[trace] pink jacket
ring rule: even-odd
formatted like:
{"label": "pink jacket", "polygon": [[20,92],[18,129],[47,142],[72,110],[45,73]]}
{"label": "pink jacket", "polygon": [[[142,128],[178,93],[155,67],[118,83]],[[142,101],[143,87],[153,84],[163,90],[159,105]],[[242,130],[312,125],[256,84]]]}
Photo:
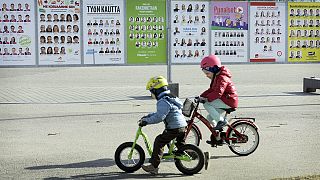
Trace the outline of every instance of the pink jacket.
{"label": "pink jacket", "polygon": [[220,99],[226,104],[232,108],[237,108],[238,106],[238,97],[235,86],[234,85],[231,79],[231,74],[229,70],[224,66],[222,66],[220,72],[219,72],[211,83],[209,89],[203,92],[200,96],[203,97],[207,98],[209,102],[210,102],[216,99]]}

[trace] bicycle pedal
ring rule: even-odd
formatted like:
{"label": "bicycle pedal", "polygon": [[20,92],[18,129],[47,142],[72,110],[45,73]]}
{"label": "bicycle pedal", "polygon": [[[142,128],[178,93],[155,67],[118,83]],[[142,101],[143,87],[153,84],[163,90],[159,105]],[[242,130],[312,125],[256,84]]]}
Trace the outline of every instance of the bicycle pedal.
{"label": "bicycle pedal", "polygon": [[162,157],[165,156],[169,156],[171,154],[167,153],[163,153]]}
{"label": "bicycle pedal", "polygon": [[207,140],[206,143],[210,145],[212,146],[210,147],[216,147],[216,144],[213,144],[211,141]]}

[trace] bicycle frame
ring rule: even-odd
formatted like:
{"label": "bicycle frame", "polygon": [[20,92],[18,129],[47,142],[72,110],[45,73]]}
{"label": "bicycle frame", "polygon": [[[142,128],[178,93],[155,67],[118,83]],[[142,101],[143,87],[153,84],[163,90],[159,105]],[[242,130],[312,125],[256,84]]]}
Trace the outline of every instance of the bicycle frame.
{"label": "bicycle frame", "polygon": [[[136,134],[135,139],[133,143],[132,147],[128,156],[129,159],[132,159],[132,156],[134,148],[137,143],[138,140],[141,135],[143,139],[146,146],[148,152],[151,157],[152,155],[152,151],[153,153],[152,146],[150,143],[148,136],[143,132],[142,131],[142,127],[139,126],[139,127]],[[174,154],[173,151],[175,147],[174,142],[174,140],[172,140],[170,144],[168,153],[161,158],[166,159],[179,159],[181,160],[190,162],[193,159],[187,154],[179,155],[179,156]]]}
{"label": "bicycle frame", "polygon": [[[196,126],[196,127],[199,131],[200,135],[200,139],[202,136],[199,129],[194,123],[195,118],[199,119],[203,124],[205,124],[210,131],[213,136],[216,137],[219,135],[216,130],[215,131],[213,125],[212,127],[209,121],[198,112],[199,104],[199,100],[196,104],[194,111],[193,110],[191,118],[189,121],[187,130],[186,134],[190,134],[189,133],[192,127],[192,125]],[[229,122],[227,125],[228,129],[226,133],[227,135],[231,130],[235,130],[234,131],[237,136],[233,138],[225,137],[225,140],[228,141],[236,140],[240,138],[241,140],[243,137],[243,135],[233,127],[236,124],[244,121],[252,125],[257,129],[258,129],[254,123],[252,123],[256,120],[253,118],[231,118],[230,120],[234,119],[239,121],[237,121],[233,122],[230,126]],[[224,119],[226,120],[227,118],[227,114],[225,114]]]}

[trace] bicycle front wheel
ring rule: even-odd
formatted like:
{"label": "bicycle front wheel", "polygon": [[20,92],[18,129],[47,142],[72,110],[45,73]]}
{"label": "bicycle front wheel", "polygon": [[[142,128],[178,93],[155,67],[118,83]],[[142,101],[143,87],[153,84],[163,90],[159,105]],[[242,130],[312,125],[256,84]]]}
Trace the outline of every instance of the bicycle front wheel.
{"label": "bicycle front wheel", "polygon": [[198,146],[199,146],[200,142],[200,135],[197,128],[193,125],[190,130],[188,134],[186,135],[185,139],[185,143],[188,144],[192,144]]}
{"label": "bicycle front wheel", "polygon": [[122,144],[116,149],[115,156],[115,162],[117,166],[121,169],[126,172],[131,173],[140,169],[143,164],[145,160],[145,155],[144,151],[140,145],[136,144],[133,150],[132,156],[133,157],[129,158],[129,154],[132,148],[133,144],[133,142],[127,142]]}
{"label": "bicycle front wheel", "polygon": [[[254,126],[249,123],[244,122],[240,122],[242,123],[239,123],[234,126],[234,130],[232,129],[227,135],[228,138],[234,139],[236,140],[226,140],[226,141],[229,145],[229,149],[234,153],[240,156],[246,156],[254,152],[257,148],[259,144],[259,134],[257,130]],[[238,131],[242,136],[243,137],[238,137],[236,132],[234,131]]]}
{"label": "bicycle front wheel", "polygon": [[202,151],[197,146],[190,144],[186,144],[179,148],[177,154],[182,155],[186,155],[190,157],[191,159],[191,161],[190,162],[181,160],[179,159],[175,159],[175,164],[178,170],[183,173],[187,175],[192,175],[197,173],[201,171],[204,165],[204,155]]}

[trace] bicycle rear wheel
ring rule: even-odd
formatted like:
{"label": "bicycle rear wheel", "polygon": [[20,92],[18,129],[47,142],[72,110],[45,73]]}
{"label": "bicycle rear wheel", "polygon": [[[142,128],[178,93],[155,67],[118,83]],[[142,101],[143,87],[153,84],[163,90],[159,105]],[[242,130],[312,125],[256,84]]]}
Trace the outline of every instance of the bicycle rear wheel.
{"label": "bicycle rear wheel", "polygon": [[[232,129],[231,130],[227,135],[226,133],[226,137],[235,139],[236,137],[236,140],[226,140],[226,141],[229,145],[229,149],[234,153],[240,156],[246,156],[254,152],[257,148],[259,144],[259,134],[257,130],[254,126],[249,123],[245,122],[241,122],[237,124],[234,127],[235,130]],[[241,137],[243,138],[238,137],[235,131],[236,130],[237,131],[244,136]]]}
{"label": "bicycle rear wheel", "polygon": [[132,158],[129,159],[128,156],[132,148],[133,144],[133,142],[127,142],[122,144],[116,149],[115,156],[114,155],[116,165],[121,169],[126,172],[131,173],[140,169],[143,164],[145,160],[145,155],[144,151],[140,145],[136,144],[133,150]]}
{"label": "bicycle rear wheel", "polygon": [[204,165],[204,155],[202,151],[197,146],[190,144],[186,144],[179,148],[178,152],[176,154],[182,155],[186,155],[190,157],[191,159],[191,161],[190,162],[181,160],[179,159],[175,159],[175,164],[178,170],[183,173],[188,175],[192,175],[197,173],[201,171]]}

